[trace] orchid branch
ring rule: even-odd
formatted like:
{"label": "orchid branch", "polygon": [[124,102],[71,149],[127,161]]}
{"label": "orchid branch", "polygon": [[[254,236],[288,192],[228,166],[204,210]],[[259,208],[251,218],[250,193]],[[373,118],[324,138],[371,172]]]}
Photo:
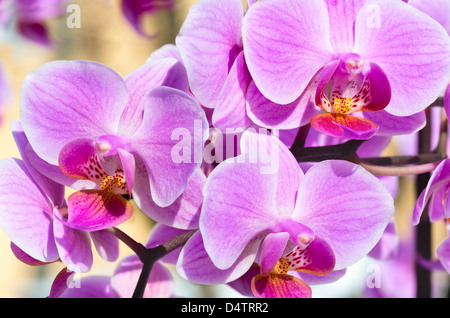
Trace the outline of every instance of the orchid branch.
{"label": "orchid branch", "polygon": [[133,294],[133,298],[142,298],[153,266],[157,261],[169,253],[184,245],[187,241],[197,230],[192,230],[184,233],[160,245],[151,248],[147,248],[142,244],[137,242],[125,233],[116,227],[112,227],[107,230],[124,243],[135,252],[143,264],[143,267],[137,284]]}

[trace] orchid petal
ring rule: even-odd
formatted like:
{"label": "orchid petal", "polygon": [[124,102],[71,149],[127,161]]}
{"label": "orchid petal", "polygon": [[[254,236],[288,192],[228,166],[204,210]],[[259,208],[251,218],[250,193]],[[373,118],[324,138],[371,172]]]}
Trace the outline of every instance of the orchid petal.
{"label": "orchid petal", "polygon": [[263,1],[256,3],[250,7],[245,16],[243,26],[243,36],[244,52],[248,68],[257,87],[266,98],[280,104],[289,104],[298,98],[316,73],[321,67],[331,60],[332,52],[329,34],[329,22],[326,5],[323,1],[308,0],[300,1]]}
{"label": "orchid petal", "polygon": [[285,105],[277,104],[263,96],[256,86],[254,81],[250,82],[247,92],[247,114],[255,124],[272,129],[291,129],[300,127],[309,123],[309,119],[313,116],[321,113],[321,109],[314,104],[314,97],[317,83],[321,73],[319,71],[309,83],[302,94],[297,99],[290,103]]}
{"label": "orchid petal", "polygon": [[298,193],[296,209],[293,218],[306,225],[312,229],[316,235],[324,240],[331,246],[336,258],[335,270],[347,267],[363,257],[375,246],[390,221],[395,211],[392,197],[380,180],[359,166],[346,161],[332,160],[318,163],[309,169],[302,180]]}
{"label": "orchid petal", "polygon": [[58,297],[61,298],[104,298],[116,298],[117,296],[112,288],[110,284],[111,278],[107,276],[88,276],[82,278],[79,283],[80,287],[68,288]]}
{"label": "orchid petal", "polygon": [[127,184],[128,193],[131,195],[134,182],[136,166],[135,160],[134,156],[125,150],[121,149],[118,149],[118,154],[124,170],[125,179]]}
{"label": "orchid petal", "polygon": [[183,193],[170,205],[166,207],[161,207],[152,200],[148,177],[146,174],[146,169],[138,165],[136,182],[134,187],[133,196],[135,202],[142,212],[154,220],[169,226],[181,229],[193,229],[198,228],[199,218],[201,208],[203,200],[202,188],[206,180],[204,173],[199,169],[195,171],[193,176],[189,180]]}
{"label": "orchid petal", "polygon": [[294,270],[316,275],[325,275],[329,273],[334,269],[335,263],[335,257],[330,245],[324,240],[316,236],[313,241],[305,248],[297,247],[288,253],[284,258],[288,260],[288,271]]}
{"label": "orchid petal", "polygon": [[289,233],[283,232],[279,233],[271,233],[266,236],[262,243],[260,247],[261,255],[260,253],[261,265],[261,274],[265,276],[269,274],[273,269],[278,262],[282,255],[286,247],[286,245],[289,239]]}
{"label": "orchid petal", "polygon": [[59,257],[54,241],[53,234],[52,213],[53,207],[49,203],[48,199],[28,171],[24,163],[17,159],[8,158],[0,161],[0,203],[0,225],[12,242],[33,258],[43,262],[51,262],[57,260]]}
{"label": "orchid petal", "polygon": [[401,117],[393,115],[384,110],[378,111],[363,111],[352,114],[355,116],[361,117],[371,121],[377,124],[379,128],[376,136],[391,136],[415,133],[421,130],[426,124],[426,117],[424,111],[408,116],[403,116]]}
{"label": "orchid petal", "polygon": [[59,220],[56,216],[53,220],[54,235],[55,240],[61,260],[67,267],[71,271],[83,273],[88,272],[91,268],[93,264],[93,255],[91,247],[91,241],[88,233],[72,229],[64,225],[64,223]]}
{"label": "orchid petal", "polygon": [[[272,171],[278,173],[277,198],[277,205],[278,213],[283,217],[290,217],[294,208],[296,195],[303,173],[294,157],[288,148],[275,136],[263,131],[256,132],[249,129],[242,134],[240,144],[241,152],[246,153],[255,152],[262,156],[263,152],[267,154],[267,159],[268,163],[267,172]],[[262,161],[266,159],[258,158]]]}
{"label": "orchid petal", "polygon": [[355,45],[354,52],[359,54],[366,60],[378,64],[386,74],[392,88],[392,98],[390,104],[386,107],[386,111],[396,116],[405,116],[420,112],[432,103],[441,93],[445,87],[450,71],[450,38],[444,28],[425,14],[405,3],[398,1],[379,0],[368,3],[360,11],[356,20],[355,29]]}
{"label": "orchid petal", "polygon": [[76,273],[70,270],[66,267],[64,267],[57,275],[53,281],[48,298],[59,298],[67,289],[73,281],[74,275]]}
{"label": "orchid petal", "polygon": [[332,136],[351,139],[357,139],[361,140],[370,139],[378,130],[378,125],[371,121],[366,119],[350,115],[342,114],[335,115],[335,114],[328,113],[326,114],[315,115],[310,121],[312,127],[321,132]]}
{"label": "orchid petal", "polygon": [[130,98],[121,116],[119,131],[118,133],[122,135],[131,136],[139,127],[142,121],[145,107],[147,94],[154,88],[161,86],[169,86],[186,92],[190,89],[185,68],[179,60],[170,57],[166,58],[156,58],[152,57],[143,65],[137,68],[123,78],[127,86]]}
{"label": "orchid petal", "polygon": [[[170,206],[184,190],[189,179],[202,162],[198,157],[207,138],[207,121],[204,112],[196,102],[185,93],[168,87],[161,86],[152,90],[149,94],[142,124],[136,133],[130,139],[133,154],[137,154],[145,164],[149,175],[151,194],[155,203],[163,207]],[[179,144],[177,133],[181,134],[183,155],[178,158],[175,150]]]}
{"label": "orchid petal", "polygon": [[243,5],[241,0],[208,0],[198,2],[192,6],[176,39],[176,44],[187,70],[190,86],[193,93],[202,105],[213,109],[219,101],[218,97],[227,78],[229,70],[237,54],[241,50],[239,46],[243,13]]}
{"label": "orchid petal", "polygon": [[444,95],[444,99],[443,103],[446,114],[449,119],[450,117],[450,81],[449,84],[448,84]]}
{"label": "orchid petal", "polygon": [[[58,162],[61,170],[66,176],[73,178],[95,180],[100,181],[104,172],[98,161],[94,140],[89,138],[82,138],[78,139],[75,139],[63,146],[60,153]],[[90,164],[92,168],[89,167]]]}
{"label": "orchid petal", "polygon": [[446,30],[450,35],[450,18],[449,14],[450,10],[450,5],[448,1],[444,0],[436,0],[432,1],[422,0],[408,0],[408,4],[416,8],[425,13],[441,24]]}
{"label": "orchid petal", "polygon": [[50,179],[58,183],[72,188],[77,190],[88,189],[100,189],[99,185],[93,181],[89,180],[81,179],[75,179],[64,174],[58,165],[53,165],[48,163],[38,156],[32,148],[30,144],[25,146],[25,151],[23,155],[23,158],[30,162],[34,168]]}
{"label": "orchid petal", "polygon": [[99,231],[94,231],[89,233],[96,249],[98,253],[104,260],[112,262],[117,260],[119,256],[119,239],[104,229]]}
{"label": "orchid petal", "polygon": [[17,21],[17,28],[20,35],[29,40],[45,46],[51,46],[51,40],[47,28],[44,23],[37,22]]}
{"label": "orchid petal", "polygon": [[60,149],[71,140],[77,138],[90,137],[95,138],[102,135],[114,134],[118,128],[119,120],[128,99],[127,88],[122,78],[114,71],[108,67],[95,62],[83,61],[54,61],[45,64],[27,75],[22,84],[21,93],[21,122],[31,145],[39,156],[51,164],[57,165]]}
{"label": "orchid petal", "polygon": [[284,275],[270,274],[266,276],[258,275],[253,278],[251,283],[251,287],[254,295],[258,298],[311,298],[312,294],[311,287],[302,280],[296,277],[289,275]]}
{"label": "orchid petal", "polygon": [[143,15],[147,13],[156,13],[156,12],[164,9],[168,10],[173,9],[175,5],[174,0],[154,1],[146,1],[126,0],[122,0],[121,3],[122,12],[127,20],[138,34],[144,37],[148,38],[152,38],[155,36],[146,33],[142,23]]}
{"label": "orchid petal", "polygon": [[344,1],[326,0],[325,2],[327,6],[330,23],[330,35],[331,41],[335,53],[347,53],[353,51],[354,41],[354,25],[358,11],[365,4],[366,0],[348,0]]}
{"label": "orchid petal", "polygon": [[11,130],[16,144],[23,161],[23,162],[34,181],[38,184],[40,188],[45,194],[53,205],[62,207],[61,206],[65,205],[64,192],[64,186],[58,183],[53,181],[39,172],[34,166],[34,162],[29,160],[29,158],[27,155],[27,150],[29,146],[28,140],[24,133],[24,132],[19,121],[11,121]]}
{"label": "orchid petal", "polygon": [[89,232],[96,231],[119,225],[129,219],[133,212],[133,207],[129,201],[119,195],[103,190],[82,190],[76,192],[69,196],[68,201],[68,217],[65,224],[73,228]]}
{"label": "orchid petal", "polygon": [[177,273],[183,278],[195,283],[202,284],[219,284],[233,281],[245,274],[252,265],[255,259],[258,247],[260,243],[261,239],[256,239],[249,243],[231,266],[226,269],[219,269],[214,265],[204,247],[202,236],[198,230],[187,242],[181,252],[176,267]]}
{"label": "orchid petal", "polygon": [[450,273],[450,239],[446,238],[441,242],[437,248],[436,252],[442,265],[447,272]]}
{"label": "orchid petal", "polygon": [[[11,250],[16,258],[22,262],[30,266],[40,266],[52,263],[54,262],[42,262],[32,257],[25,252],[12,242],[10,244]],[[55,260],[54,263],[55,262],[59,260]]]}
{"label": "orchid petal", "polygon": [[213,126],[224,131],[228,129],[232,129],[236,132],[244,130],[252,124],[246,113],[246,95],[248,86],[251,80],[250,74],[248,72],[245,62],[243,52],[241,52],[236,59],[230,71],[218,98],[218,102],[213,113],[212,120]]}
{"label": "orchid petal", "polygon": [[217,166],[210,174],[203,189],[204,201],[200,218],[200,229],[202,233],[206,250],[217,267],[225,269],[232,265],[248,243],[261,232],[268,229],[276,223],[279,217],[276,206],[276,192],[277,174],[261,173],[263,165],[256,163],[250,163],[249,154],[244,154],[234,158],[228,159]]}
{"label": "orchid petal", "polygon": [[413,225],[417,225],[420,221],[421,216],[425,207],[431,196],[434,192],[443,187],[446,186],[450,179],[450,160],[446,159],[441,162],[435,169],[431,174],[427,185],[425,189],[421,193],[418,198],[414,207],[412,221]]}

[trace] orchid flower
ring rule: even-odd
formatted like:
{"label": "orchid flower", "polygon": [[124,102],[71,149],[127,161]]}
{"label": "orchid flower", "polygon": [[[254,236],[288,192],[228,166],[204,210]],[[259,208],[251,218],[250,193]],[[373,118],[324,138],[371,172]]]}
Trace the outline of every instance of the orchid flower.
{"label": "orchid flower", "polygon": [[[41,265],[61,260],[71,271],[80,272],[88,272],[93,264],[93,255],[91,247],[91,238],[100,254],[106,260],[113,261],[117,259],[119,250],[118,240],[107,232],[101,231],[88,233],[67,227],[57,216],[68,208],[64,196],[64,186],[49,179],[34,169],[25,156],[23,161],[18,159],[8,158],[1,161],[0,168],[2,177],[0,183],[0,225],[12,242],[12,249],[17,258],[29,265]],[[14,137],[21,154],[28,143],[19,122],[13,122],[12,128]]]}
{"label": "orchid flower", "polygon": [[225,129],[234,129],[241,132],[251,125],[251,121],[246,114],[245,108],[247,87],[250,82],[251,78],[248,72],[244,57],[241,34],[242,23],[245,12],[241,0],[200,0],[192,6],[176,38],[176,44],[187,71],[191,91],[202,106],[214,109],[212,120],[213,126],[225,132]]}
{"label": "orchid flower", "polygon": [[412,222],[416,226],[419,222],[425,207],[428,203],[428,210],[430,222],[434,222],[450,218],[450,211],[449,206],[450,202],[447,198],[450,187],[450,159],[444,159],[432,172],[427,185],[418,198],[415,204],[413,213]]}
{"label": "orchid flower", "polygon": [[[177,271],[183,277],[191,281],[206,284],[214,284],[234,281],[248,271],[259,254],[260,273],[253,278],[252,289],[255,296],[268,297],[308,297],[312,295],[309,286],[302,280],[292,275],[292,270],[319,275],[325,275],[333,270],[342,270],[361,259],[375,246],[394,213],[393,199],[378,179],[360,167],[345,161],[325,161],[312,166],[305,175],[287,148],[276,137],[244,132],[241,144],[243,155],[223,161],[209,175],[204,188],[204,201],[200,218],[200,232],[195,233],[183,248],[177,264]],[[256,149],[260,152],[255,160]]]}
{"label": "orchid flower", "polygon": [[[59,298],[130,298],[133,294],[134,289],[139,278],[142,268],[142,263],[136,255],[130,255],[120,261],[111,277],[107,276],[94,275],[80,278],[79,282],[73,282],[69,285],[64,281],[65,290],[59,292],[56,296]],[[166,298],[174,296],[174,291],[173,280],[169,270],[159,262],[156,262],[153,267],[144,292],[144,298]],[[54,286],[62,285],[55,280]],[[68,279],[63,276],[63,279]]]}
{"label": "orchid flower", "polygon": [[[28,75],[22,84],[21,109],[20,118],[31,147],[37,158],[32,161],[38,169],[43,168],[52,178],[61,179],[61,173],[53,168],[59,167],[66,177],[90,181],[90,186],[68,196],[68,212],[60,217],[71,227],[88,231],[99,230],[120,224],[130,217],[132,212],[131,204],[123,197],[124,193],[134,198],[138,206],[156,207],[156,211],[150,211],[155,218],[178,199],[186,189],[190,179],[200,180],[196,176],[201,162],[194,157],[197,148],[202,147],[205,139],[206,119],[201,107],[186,93],[187,85],[184,67],[175,58],[158,58],[141,66],[123,79],[116,72],[102,64],[86,61],[56,61],[45,64]],[[188,158],[182,162],[173,156],[173,150],[179,143],[177,131],[183,131],[183,136],[188,135],[182,142],[190,150]],[[176,205],[169,216],[160,215],[165,222],[173,222],[177,216]],[[190,226],[193,215],[184,217],[180,226]]]}
{"label": "orchid flower", "polygon": [[[411,116],[422,111],[436,99],[442,91],[450,75],[450,39],[444,28],[431,18],[402,1],[315,1],[274,0],[258,2],[251,6],[244,18],[242,32],[245,60],[253,81],[248,89],[248,113],[253,122],[273,128],[291,129],[310,121],[312,126],[328,134],[356,139],[366,139],[376,133],[377,125],[352,115],[359,109],[363,117],[370,113],[385,112],[398,117]],[[261,102],[258,93],[274,103]],[[326,114],[317,114],[324,109]]]}
{"label": "orchid flower", "polygon": [[153,14],[159,11],[164,10],[171,10],[175,8],[175,0],[121,0],[121,6],[122,10],[125,17],[139,35],[147,37],[151,37],[151,35],[146,34],[142,25],[142,16],[146,14]]}
{"label": "orchid flower", "polygon": [[15,19],[14,23],[16,28],[20,35],[26,39],[45,46],[50,46],[52,42],[46,25],[46,21],[62,15],[65,11],[63,4],[67,3],[67,0],[17,0],[13,1],[7,0],[2,0],[0,5],[3,6],[0,10],[0,23],[5,24],[12,23],[11,20]]}

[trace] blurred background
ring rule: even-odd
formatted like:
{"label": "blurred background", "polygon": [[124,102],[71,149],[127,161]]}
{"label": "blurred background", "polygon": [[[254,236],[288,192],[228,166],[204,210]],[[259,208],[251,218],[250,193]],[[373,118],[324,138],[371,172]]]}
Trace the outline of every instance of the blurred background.
{"label": "blurred background", "polygon": [[[77,4],[80,9],[80,28],[68,28],[67,21],[71,13],[64,11],[61,15],[45,20],[45,26],[52,42],[52,46],[43,46],[30,40],[18,33],[13,20],[0,30],[0,64],[9,83],[12,93],[3,110],[3,117],[0,127],[0,159],[11,157],[20,158],[10,131],[10,120],[19,120],[20,87],[25,75],[48,61],[66,59],[80,59],[97,61],[110,67],[123,76],[143,64],[152,52],[167,43],[174,43],[175,38],[191,6],[197,0],[177,0],[174,10],[163,10],[143,16],[143,27],[146,32],[155,36],[149,39],[137,33],[121,11],[121,0],[80,0],[66,2],[68,4]],[[64,267],[59,263],[38,267],[33,267],[23,264],[14,257],[10,249],[10,240],[0,228],[0,297],[47,297],[54,277]],[[315,297],[359,297],[367,284],[370,265],[375,262],[371,259],[365,259],[348,270],[347,275],[337,283],[313,288]],[[186,283],[174,273],[174,278],[177,285],[177,295],[183,297],[241,297],[228,286],[208,287]],[[145,243],[152,225],[148,218],[140,213],[135,213],[131,219],[118,227],[138,241]],[[93,268],[87,275],[112,275],[117,263],[109,263],[96,256]],[[414,204],[414,198],[409,195],[397,199],[398,219],[409,218]],[[406,192],[414,195],[414,187],[412,178],[401,178],[401,186]],[[128,247],[121,245],[121,257],[132,254]],[[0,22],[5,9],[0,0]],[[442,238],[442,230],[436,239],[438,243]],[[387,152],[396,151],[391,146]]]}

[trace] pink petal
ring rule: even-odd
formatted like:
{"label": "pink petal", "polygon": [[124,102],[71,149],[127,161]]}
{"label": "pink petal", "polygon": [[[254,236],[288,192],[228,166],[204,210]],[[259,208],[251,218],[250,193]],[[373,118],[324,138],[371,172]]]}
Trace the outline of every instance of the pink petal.
{"label": "pink petal", "polygon": [[229,129],[235,132],[243,131],[252,124],[246,113],[246,95],[248,86],[251,80],[251,78],[245,63],[243,52],[241,52],[236,59],[229,73],[218,99],[218,103],[213,113],[212,120],[213,126],[225,132]]}
{"label": "pink petal", "polygon": [[336,115],[330,113],[326,114],[322,114],[312,117],[310,121],[312,127],[321,132],[332,136],[353,139],[369,139],[378,131],[378,125],[366,119],[350,115]]}
{"label": "pink petal", "polygon": [[89,233],[93,243],[98,253],[104,260],[112,262],[117,260],[119,256],[119,242],[118,238],[113,235],[109,232],[105,230],[98,231],[94,231]]}
{"label": "pink petal", "polygon": [[[242,153],[258,153],[259,160],[269,163],[265,170],[267,172],[275,172],[278,174],[277,193],[277,208],[280,216],[290,218],[295,204],[296,195],[303,173],[294,157],[288,148],[275,136],[263,129],[257,131],[249,129],[242,134],[240,145]],[[267,155],[267,159],[262,157]]]}
{"label": "pink petal", "polygon": [[143,118],[143,114],[146,103],[146,96],[152,89],[161,86],[169,86],[187,92],[189,88],[186,71],[184,66],[178,59],[171,57],[159,58],[152,55],[145,64],[137,68],[124,77],[129,93],[130,98],[121,116],[119,128],[119,134],[127,136],[131,136],[139,127]]}
{"label": "pink petal", "polygon": [[47,46],[51,46],[51,40],[46,26],[42,23],[38,22],[34,22],[18,21],[17,26],[19,33],[28,40],[35,42],[41,45]]}
{"label": "pink petal", "polygon": [[[22,262],[30,266],[40,266],[52,263],[54,262],[43,262],[36,259],[32,257],[26,253],[16,245],[12,242],[10,244],[11,250],[16,258]],[[57,259],[55,262],[58,261]]]}
{"label": "pink petal", "polygon": [[299,1],[289,0],[287,1],[264,1],[256,3],[250,7],[245,16],[243,26],[243,40],[246,62],[255,84],[264,96],[275,103],[284,104],[291,103],[299,97],[318,70],[331,60],[332,54],[329,35],[329,20],[326,6],[322,1],[310,0]]}
{"label": "pink petal", "polygon": [[88,233],[70,228],[68,227],[56,217],[53,220],[55,243],[56,243],[61,260],[67,267],[71,271],[82,273],[88,272],[92,268],[93,262],[93,255],[91,247],[91,241]]}
{"label": "pink petal", "polygon": [[279,233],[271,233],[266,236],[262,243],[260,247],[261,255],[260,254],[261,264],[261,275],[268,275],[273,269],[278,262],[281,257],[288,242],[289,238],[289,233],[285,232]]}
{"label": "pink petal", "polygon": [[72,139],[90,137],[94,139],[99,136],[114,134],[118,128],[120,117],[126,105],[128,98],[127,88],[121,76],[108,67],[95,62],[85,61],[53,61],[45,64],[27,75],[22,84],[21,93],[21,111],[20,116],[24,131],[33,149],[39,156],[50,164],[57,165],[60,151]]}
{"label": "pink petal", "polygon": [[190,86],[193,93],[202,105],[206,107],[214,108],[218,101],[218,97],[226,80],[230,68],[240,48],[241,28],[243,16],[243,5],[241,0],[208,0],[198,2],[192,6],[176,39],[176,44],[187,70]]}
{"label": "pink petal", "polygon": [[296,277],[289,275],[284,275],[270,274],[266,276],[258,275],[253,278],[251,282],[251,287],[254,295],[258,298],[311,298],[312,294],[311,287],[302,280]]}
{"label": "pink petal", "polygon": [[249,117],[255,124],[272,129],[291,129],[300,127],[308,124],[311,117],[317,114],[320,114],[322,110],[314,104],[314,97],[316,90],[316,86],[321,73],[319,71],[309,83],[304,92],[297,99],[290,103],[285,105],[275,103],[265,97],[258,89],[258,88],[253,80],[249,85],[247,93],[247,113]]}
{"label": "pink petal", "polygon": [[306,225],[314,231],[315,235],[326,241],[331,247],[336,259],[336,270],[344,268],[359,260],[369,252],[379,240],[386,227],[391,220],[395,211],[392,197],[380,180],[359,166],[344,160],[328,160],[313,165],[304,176],[299,188],[296,207],[293,218]]}
{"label": "pink petal", "polygon": [[192,282],[200,284],[221,284],[236,280],[247,272],[253,265],[261,239],[255,239],[246,246],[242,252],[231,266],[225,269],[220,269],[215,266],[207,252],[205,250],[201,233],[198,230],[188,241],[183,248],[180,254],[176,267],[177,273],[183,278]]}
{"label": "pink petal", "polygon": [[8,158],[0,161],[0,207],[0,226],[12,242],[31,257],[42,262],[53,262],[59,258],[54,240],[52,219],[53,211],[53,207],[46,196],[30,174],[23,162],[17,159]]}
{"label": "pink petal", "polygon": [[121,224],[130,218],[133,212],[133,207],[129,201],[119,195],[114,194],[105,190],[82,190],[76,192],[69,196],[68,201],[68,217],[65,223],[72,228],[90,232],[104,229]]}
{"label": "pink petal", "polygon": [[[208,126],[205,114],[196,101],[185,93],[175,89],[161,86],[152,90],[148,96],[143,121],[139,129],[129,140],[133,148],[130,152],[138,156],[145,164],[148,173],[152,198],[156,204],[165,207],[173,203],[183,192],[189,179],[199,167],[201,163],[203,145],[207,138]],[[177,147],[181,147],[183,151],[176,152]]]}
{"label": "pink petal", "polygon": [[202,189],[206,179],[205,174],[198,168],[189,180],[183,193],[170,205],[166,207],[161,207],[154,202],[152,198],[146,169],[142,168],[138,165],[135,184],[133,192],[133,198],[139,208],[148,216],[152,219],[160,223],[180,229],[193,229],[198,228],[199,217],[203,199]]}
{"label": "pink petal", "polygon": [[329,273],[334,269],[335,263],[335,257],[330,245],[324,240],[316,236],[313,241],[306,248],[296,247],[283,258],[289,259],[289,270],[294,270],[317,275],[325,275]]}
{"label": "pink petal", "polygon": [[396,116],[405,116],[420,112],[432,103],[441,93],[447,83],[450,72],[450,39],[445,29],[430,17],[409,5],[399,1],[378,0],[365,5],[358,14],[355,26],[355,46],[354,51],[366,60],[378,64],[385,73],[390,83],[392,91],[392,98],[390,104],[386,107],[386,111]]}
{"label": "pink petal", "polygon": [[277,210],[276,201],[276,191],[277,173],[264,173],[264,166],[257,162],[252,162],[249,154],[244,154],[235,158],[228,159],[217,166],[209,175],[204,188],[204,200],[200,220],[200,226],[206,250],[217,267],[225,269],[231,266],[249,243],[260,233],[276,225],[280,217]]}
{"label": "pink petal", "polygon": [[330,23],[330,39],[335,53],[345,53],[352,52],[354,44],[354,25],[358,11],[364,5],[365,1],[356,0],[346,1],[326,0],[325,2],[327,6]]}

